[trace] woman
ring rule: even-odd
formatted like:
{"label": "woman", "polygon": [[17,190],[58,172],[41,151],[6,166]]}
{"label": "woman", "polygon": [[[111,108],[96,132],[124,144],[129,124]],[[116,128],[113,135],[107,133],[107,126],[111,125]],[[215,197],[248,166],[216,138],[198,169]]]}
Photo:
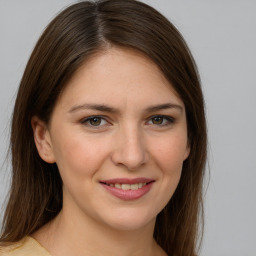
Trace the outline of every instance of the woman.
{"label": "woman", "polygon": [[13,114],[11,141],[13,173],[12,186],[4,220],[3,232],[0,238],[2,255],[148,255],[196,255],[200,232],[199,228],[202,206],[202,185],[206,154],[206,130],[203,98],[198,75],[194,61],[182,37],[172,24],[154,9],[140,2],[132,0],[107,0],[94,2],[85,1],[72,5],[57,16],[48,26],[39,40],[29,60],[20,85]]}

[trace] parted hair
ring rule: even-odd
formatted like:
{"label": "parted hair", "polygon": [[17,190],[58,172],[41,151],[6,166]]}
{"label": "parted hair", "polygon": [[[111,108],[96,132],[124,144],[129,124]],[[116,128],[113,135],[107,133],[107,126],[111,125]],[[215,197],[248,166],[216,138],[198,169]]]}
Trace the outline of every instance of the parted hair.
{"label": "parted hair", "polygon": [[24,237],[33,233],[56,216],[62,208],[62,181],[56,164],[50,164],[43,161],[40,157],[35,146],[31,124],[31,118],[36,115],[47,124],[59,96],[76,70],[91,56],[111,46],[124,47],[138,51],[151,59],[160,69],[185,104],[188,132],[188,138],[190,145],[190,155],[184,162],[180,181],[174,194],[164,209],[158,214],[155,227],[154,236],[159,245],[165,250],[168,255],[185,256],[193,256],[197,254],[202,233],[203,215],[203,202],[202,197],[203,181],[207,152],[207,140],[204,101],[197,68],[193,58],[182,36],[170,21],[153,8],[141,2],[134,0],[100,0],[98,1],[82,1],[72,5],[58,14],[46,28],[37,43],[26,66],[18,91],[12,118],[10,147],[12,163],[12,181],[0,239],[0,245],[16,242]]}

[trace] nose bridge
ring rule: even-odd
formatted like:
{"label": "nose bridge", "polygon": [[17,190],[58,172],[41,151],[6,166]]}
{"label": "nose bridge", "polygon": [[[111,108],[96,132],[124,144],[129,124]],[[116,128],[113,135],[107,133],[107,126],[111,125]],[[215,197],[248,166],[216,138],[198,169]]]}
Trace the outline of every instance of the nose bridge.
{"label": "nose bridge", "polygon": [[137,169],[147,161],[147,155],[146,153],[145,142],[143,134],[141,130],[138,126],[134,125],[127,125],[127,126],[120,128],[119,132],[115,142],[116,146],[114,151],[112,155],[112,159],[115,164],[118,165],[122,165],[126,166],[129,170],[135,170]]}

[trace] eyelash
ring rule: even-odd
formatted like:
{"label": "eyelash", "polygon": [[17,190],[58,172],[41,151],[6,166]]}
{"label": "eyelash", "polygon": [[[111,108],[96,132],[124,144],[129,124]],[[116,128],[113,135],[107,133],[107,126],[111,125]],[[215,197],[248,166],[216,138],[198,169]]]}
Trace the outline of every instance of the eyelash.
{"label": "eyelash", "polygon": [[[107,121],[106,117],[102,116],[91,116],[86,118],[81,121],[82,124],[93,128],[94,129],[99,129],[111,123],[108,121]],[[146,124],[149,125],[155,125],[160,127],[164,127],[173,124],[175,121],[176,120],[172,117],[164,115],[153,115],[155,116],[151,116],[148,120],[147,123],[151,122],[150,124]],[[163,122],[159,124],[155,124],[151,121],[153,121],[154,118],[158,118],[163,119]],[[93,121],[93,119],[98,119],[100,123],[99,125],[93,125],[89,122]],[[101,125],[102,121],[106,122],[104,123],[106,124]]]}
{"label": "eyelash", "polygon": [[[88,117],[82,120],[81,123],[84,125],[91,127],[95,129],[98,129],[104,126],[108,123],[109,123],[106,119],[105,117],[101,116],[92,116]],[[99,119],[101,124],[102,120],[103,120],[107,123],[106,124],[102,125],[94,125],[90,124],[90,120],[91,121],[94,119]]]}
{"label": "eyelash", "polygon": [[165,120],[164,125],[163,123],[159,124],[155,124],[153,123],[149,125],[156,125],[162,127],[170,125],[174,123],[175,119],[172,117],[164,115],[153,115],[155,116],[151,116],[149,120],[152,122],[153,119],[156,118],[160,118],[164,120]]}

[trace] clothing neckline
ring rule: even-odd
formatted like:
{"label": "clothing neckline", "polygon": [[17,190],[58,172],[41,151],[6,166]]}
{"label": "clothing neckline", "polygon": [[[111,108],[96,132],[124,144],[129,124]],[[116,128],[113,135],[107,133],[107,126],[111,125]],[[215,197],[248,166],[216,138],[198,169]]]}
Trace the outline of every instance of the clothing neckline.
{"label": "clothing neckline", "polygon": [[47,252],[48,256],[52,256],[48,250],[38,241],[34,238],[31,236],[29,235],[23,239],[27,240],[26,239],[28,240],[29,243],[29,241],[33,243],[42,250],[45,251],[46,254]]}

